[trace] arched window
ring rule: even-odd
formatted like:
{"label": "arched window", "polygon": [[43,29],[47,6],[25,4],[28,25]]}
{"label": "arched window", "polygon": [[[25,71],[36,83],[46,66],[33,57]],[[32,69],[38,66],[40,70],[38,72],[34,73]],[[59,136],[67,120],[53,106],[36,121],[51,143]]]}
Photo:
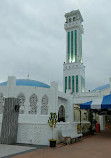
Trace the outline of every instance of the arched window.
{"label": "arched window", "polygon": [[69,22],[71,22],[71,18],[69,18]]}
{"label": "arched window", "polygon": [[0,114],[4,113],[3,112],[3,107],[5,99],[4,98],[2,93],[0,93]]}
{"label": "arched window", "polygon": [[24,107],[25,97],[23,93],[20,93],[17,97],[19,105],[19,114],[24,114],[25,106]]}
{"label": "arched window", "polygon": [[30,98],[30,103],[29,110],[29,114],[37,114],[37,103],[38,99],[36,94],[32,94]]}
{"label": "arched window", "polygon": [[48,113],[48,108],[47,103],[48,105],[48,99],[47,95],[45,95],[42,97],[42,101],[41,112],[42,115],[47,115]]}
{"label": "arched window", "polygon": [[61,105],[58,112],[58,122],[62,121],[65,122],[65,109],[63,105]]}

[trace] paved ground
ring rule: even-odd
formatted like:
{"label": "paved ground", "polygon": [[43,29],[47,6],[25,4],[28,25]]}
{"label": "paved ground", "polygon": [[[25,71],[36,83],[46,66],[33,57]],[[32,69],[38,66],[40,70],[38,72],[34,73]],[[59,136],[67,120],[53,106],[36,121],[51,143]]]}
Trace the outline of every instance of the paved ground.
{"label": "paved ground", "polygon": [[28,145],[26,146],[22,144],[14,145],[8,145],[0,144],[0,158],[9,158],[19,154],[22,154],[28,152],[26,153],[42,148],[44,148],[44,146],[38,146]]}
{"label": "paved ground", "polygon": [[[0,144],[0,158],[5,156],[7,158],[75,158],[73,157],[78,158],[104,158],[111,157],[111,131],[105,131],[105,132],[88,137],[77,143],[69,145],[58,144],[56,148],[51,148],[47,147],[42,149],[37,149],[37,146],[35,147],[22,146],[14,145],[4,145]],[[41,148],[41,146],[38,146],[38,148]],[[11,155],[14,154],[18,156]],[[17,154],[15,153],[19,153],[19,155]]]}
{"label": "paved ground", "polygon": [[10,145],[6,145],[0,144],[0,157],[5,157],[3,156],[11,155],[17,153],[19,153],[30,150],[35,149],[34,147],[28,147],[22,146]]}
{"label": "paved ground", "polygon": [[88,137],[77,143],[71,145],[63,146],[59,146],[55,148],[52,149],[48,147],[48,148],[41,149],[31,152],[17,156],[13,157],[14,158],[75,158],[73,157],[78,158],[110,158],[111,156],[111,132],[109,131],[107,132],[102,133],[100,134],[96,134],[98,135]]}

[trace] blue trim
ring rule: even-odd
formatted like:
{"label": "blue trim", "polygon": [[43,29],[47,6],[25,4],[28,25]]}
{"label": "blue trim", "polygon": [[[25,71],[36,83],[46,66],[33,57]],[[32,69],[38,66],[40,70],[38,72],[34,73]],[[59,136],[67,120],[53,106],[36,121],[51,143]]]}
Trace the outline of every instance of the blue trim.
{"label": "blue trim", "polygon": [[87,102],[82,104],[80,104],[80,109],[91,109],[91,107],[92,101]]}
{"label": "blue trim", "polygon": [[0,82],[0,86],[6,86],[7,84],[7,82],[2,82],[1,84]]}
{"label": "blue trim", "polygon": [[105,84],[107,85],[103,85],[96,88],[91,91],[94,92],[98,90],[102,90],[106,89],[110,87],[110,84]]}
{"label": "blue trim", "polygon": [[[33,80],[25,79],[17,79],[16,82],[16,86],[32,86],[37,87],[50,88],[50,86],[42,82],[37,81]],[[7,84],[7,82],[2,82],[1,84],[0,82],[0,86],[6,86]]]}

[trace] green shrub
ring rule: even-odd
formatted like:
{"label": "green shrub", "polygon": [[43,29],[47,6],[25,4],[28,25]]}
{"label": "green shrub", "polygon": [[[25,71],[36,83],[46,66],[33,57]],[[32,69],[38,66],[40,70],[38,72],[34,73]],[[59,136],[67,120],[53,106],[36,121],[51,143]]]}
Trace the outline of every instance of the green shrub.
{"label": "green shrub", "polygon": [[49,125],[52,130],[52,141],[53,139],[53,129],[55,128],[58,121],[57,118],[57,114],[52,112],[51,111],[48,122]]}

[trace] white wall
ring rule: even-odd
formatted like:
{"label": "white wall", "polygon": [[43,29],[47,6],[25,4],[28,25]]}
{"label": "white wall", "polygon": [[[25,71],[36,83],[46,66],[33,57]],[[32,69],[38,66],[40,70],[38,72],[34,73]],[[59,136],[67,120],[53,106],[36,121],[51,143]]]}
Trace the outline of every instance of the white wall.
{"label": "white wall", "polygon": [[[72,107],[69,105],[72,105],[70,101],[67,101],[67,99],[71,96],[60,92],[58,92],[57,85],[55,82],[51,83],[51,87],[49,88],[34,87],[28,86],[16,86],[15,78],[13,77],[12,76],[12,81],[10,77],[7,86],[1,86],[0,88],[0,92],[2,92],[4,97],[13,97],[17,98],[17,97],[20,93],[24,94],[25,98],[24,106],[25,106],[24,114],[19,114],[18,123],[18,129],[17,142],[20,143],[38,144],[43,145],[48,145],[49,143],[48,139],[50,139],[52,134],[51,131],[50,127],[48,125],[48,120],[50,112],[56,112],[58,115],[58,111],[61,104],[62,105],[65,107],[66,115],[66,121],[72,120],[71,119],[72,115],[71,115],[70,111],[72,111]],[[36,94],[38,99],[37,104],[37,114],[30,114],[28,113],[30,104],[30,96],[35,93]],[[42,97],[45,95],[47,95],[48,99],[48,115],[41,115]],[[57,129],[55,129],[55,138],[59,138],[60,129],[65,128],[68,126],[70,126],[67,122],[65,123],[61,123],[63,122],[59,123],[58,122]],[[0,123],[2,123],[2,113],[0,116]]]}
{"label": "white wall", "polygon": [[[31,123],[23,124],[19,123],[18,129],[17,142],[20,143],[36,144],[43,145],[49,145],[49,141],[48,140],[52,138],[52,131],[48,124],[29,124]],[[65,123],[59,122],[61,123],[57,123],[57,127],[54,130],[54,139],[58,139],[58,143],[59,142],[61,141],[62,131],[63,130],[72,129],[74,132],[74,134],[77,134],[77,123]]]}
{"label": "white wall", "polygon": [[[51,87],[51,88],[32,87],[30,86],[18,86],[14,85],[16,84],[15,80],[17,80],[13,77],[9,77],[8,83],[7,86],[0,86],[0,92],[4,94],[2,95],[6,98],[9,97],[13,97],[17,98],[17,96],[21,93],[23,93],[25,97],[25,101],[24,103],[25,109],[24,114],[19,114],[19,118],[18,122],[21,123],[47,123],[47,122],[50,112],[58,112],[57,105],[58,104],[57,101],[58,101],[57,98],[58,98],[57,89],[58,88],[54,87],[54,82]],[[30,98],[32,94],[36,93],[38,99],[37,104],[37,114],[30,114],[28,113],[30,104]],[[48,115],[43,115],[41,114],[42,98],[45,95],[47,95],[48,99]],[[0,123],[2,123],[2,114],[0,114]]]}

